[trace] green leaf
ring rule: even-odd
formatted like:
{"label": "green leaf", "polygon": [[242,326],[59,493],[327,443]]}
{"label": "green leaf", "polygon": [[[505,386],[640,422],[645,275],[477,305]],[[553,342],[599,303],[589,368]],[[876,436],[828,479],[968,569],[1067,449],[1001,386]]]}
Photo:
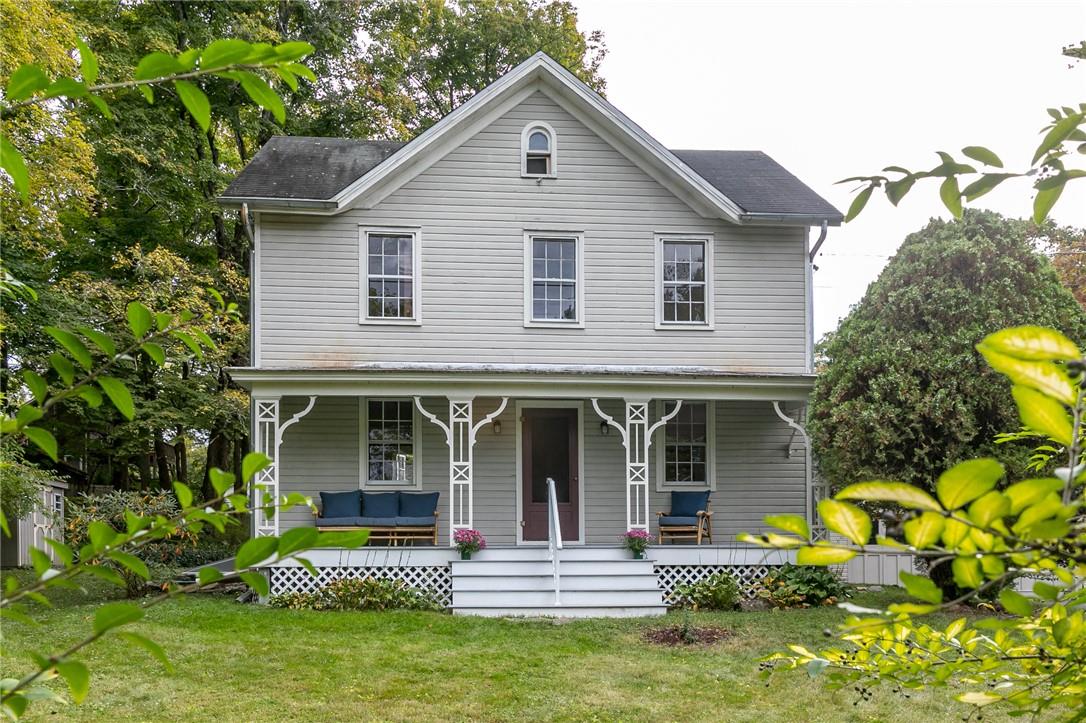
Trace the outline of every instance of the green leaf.
{"label": "green leaf", "polygon": [[89,670],[82,662],[71,660],[56,663],[55,670],[67,682],[73,701],[77,704],[81,703],[89,692],[90,678]]}
{"label": "green leaf", "polygon": [[1058,360],[1071,361],[1079,359],[1082,355],[1075,343],[1062,333],[1054,329],[1036,326],[1018,326],[1000,330],[987,336],[979,344],[998,353],[1019,359],[1035,361],[1054,361]]}
{"label": "green leaf", "polygon": [[962,204],[958,181],[956,176],[948,176],[940,186],[940,197],[946,207],[956,219],[962,218]]}
{"label": "green leaf", "polygon": [[253,538],[244,543],[238,551],[235,560],[235,570],[243,570],[259,563],[275,555],[278,545],[278,538],[271,536]]}
{"label": "green leaf", "polygon": [[279,537],[277,553],[281,559],[296,552],[310,548],[318,541],[318,530],[314,527],[299,527],[290,529]]}
{"label": "green leaf", "polygon": [[1071,446],[1073,432],[1071,418],[1060,403],[1043,394],[1027,387],[1015,384],[1011,391],[1019,411],[1020,418],[1025,426],[1040,433],[1065,446]]}
{"label": "green leaf", "polygon": [[112,550],[107,555],[108,558],[115,561],[144,580],[150,580],[150,573],[146,564],[137,557],[129,553],[122,552],[118,550]]}
{"label": "green leaf", "polygon": [[945,525],[944,517],[937,512],[924,511],[921,515],[905,522],[904,527],[905,536],[909,544],[919,549],[924,549],[933,545],[938,541]]}
{"label": "green leaf", "polygon": [[369,537],[369,530],[319,532],[318,543],[314,547],[345,548],[355,548],[360,547],[365,544]]}
{"label": "green leaf", "polygon": [[95,55],[83,41],[77,38],[75,42],[79,51],[80,57],[80,70],[83,82],[89,86],[95,84],[97,80],[99,72],[99,67],[97,59]]}
{"label": "green leaf", "polygon": [[969,536],[970,528],[966,523],[955,519],[947,519],[945,523],[942,535],[943,542],[946,547],[952,549],[956,549]]}
{"label": "green leaf", "polygon": [[25,713],[29,702],[28,698],[19,693],[14,693],[4,699],[2,703],[2,710],[6,713],[14,720],[21,719]]}
{"label": "green leaf", "polygon": [[22,155],[14,145],[10,142],[5,134],[0,133],[0,167],[10,175],[14,188],[25,201],[29,200],[29,180],[28,171]]}
{"label": "green leaf", "polygon": [[1024,480],[1014,484],[1004,490],[1003,494],[1010,500],[1010,514],[1019,514],[1025,509],[1037,503],[1051,493],[1062,489],[1064,483],[1056,478],[1037,478]]}
{"label": "green leaf", "polygon": [[264,574],[254,571],[248,571],[238,574],[242,581],[257,593],[260,597],[267,597],[270,591],[267,579]]}
{"label": "green leaf", "polygon": [[63,542],[47,537],[43,537],[44,542],[52,548],[61,561],[64,566],[69,566],[73,563],[74,557],[74,553],[71,547]]}
{"label": "green leaf", "polygon": [[110,544],[117,537],[117,533],[110,525],[103,521],[99,520],[93,520],[88,524],[87,533],[95,552],[100,551]]}
{"label": "green leaf", "polygon": [[251,45],[245,41],[234,39],[220,39],[212,42],[203,50],[200,56],[200,64],[201,70],[217,69],[235,65],[246,59],[251,51]]}
{"label": "green leaf", "polygon": [[144,351],[158,366],[163,366],[166,360],[166,356],[164,351],[160,345],[150,342],[146,342],[140,345],[140,349]]}
{"label": "green leaf", "polygon": [[268,467],[271,463],[271,458],[261,452],[252,452],[245,455],[242,462],[242,480],[246,482],[252,480],[256,473]]}
{"label": "green leaf", "polygon": [[76,326],[75,329],[81,334],[92,342],[96,346],[108,357],[112,357],[116,355],[116,348],[112,339],[106,334],[86,326]]}
{"label": "green leaf", "polygon": [[93,629],[96,634],[100,634],[121,626],[140,620],[144,615],[144,611],[136,605],[122,602],[106,603],[97,609],[94,618]]}
{"label": "green leaf", "polygon": [[846,223],[850,222],[860,214],[868,202],[874,189],[874,185],[869,185],[859,192],[851,204],[845,219]]}
{"label": "green leaf", "polygon": [[97,109],[102,116],[108,119],[113,119],[113,114],[108,105],[103,99],[95,95],[88,95],[86,99]]}
{"label": "green leaf", "polygon": [[981,146],[967,146],[962,149],[963,154],[972,159],[993,167],[1002,168],[1003,163],[997,154],[986,148]]}
{"label": "green leaf", "polygon": [[943,602],[943,595],[942,591],[929,577],[917,575],[903,571],[898,574],[906,590],[910,595],[926,602],[938,605]]}
{"label": "green leaf", "polygon": [[803,565],[823,566],[844,563],[856,556],[856,551],[848,549],[823,546],[811,546],[799,548],[796,553],[796,564]]}
{"label": "green leaf", "polygon": [[64,384],[71,387],[74,383],[76,371],[75,366],[64,356],[58,352],[54,352],[49,355],[49,362]]}
{"label": "green leaf", "polygon": [[961,702],[981,707],[1003,700],[1003,698],[997,695],[991,693],[979,691],[974,691],[958,695],[956,699]]}
{"label": "green leaf", "polygon": [[1039,160],[1069,137],[1082,122],[1083,114],[1073,114],[1065,117],[1055,122],[1052,127],[1042,140],[1035,152],[1031,165],[1035,165]]}
{"label": "green leaf", "polygon": [[141,647],[149,653],[165,668],[167,672],[173,672],[173,667],[162,647],[145,636],[133,632],[123,631],[118,633],[118,637],[122,638],[133,644]]}
{"label": "green leaf", "polygon": [[282,67],[277,67],[273,69],[275,73],[292,91],[296,91],[298,87],[297,79],[294,74]]}
{"label": "green leaf", "polygon": [[58,446],[57,441],[51,432],[40,427],[26,427],[23,431],[24,435],[51,459],[55,462],[58,461]]}
{"label": "green leaf", "polygon": [[178,80],[174,82],[174,86],[182,103],[197,123],[201,130],[206,133],[210,127],[211,107],[208,98],[200,88],[191,82]]}
{"label": "green leaf", "polygon": [[886,194],[891,203],[896,207],[902,198],[909,192],[915,183],[917,177],[912,175],[908,175],[896,181],[888,182],[885,187]]}
{"label": "green leaf", "polygon": [[803,516],[792,514],[787,514],[783,515],[773,515],[763,518],[766,524],[798,535],[804,539],[810,539],[810,532],[808,524],[806,520]]}
{"label": "green leaf", "polygon": [[983,582],[983,578],[981,574],[979,560],[973,557],[957,557],[952,562],[952,570],[955,583],[962,588],[970,589],[974,589],[980,586]]}
{"label": "green leaf", "polygon": [[138,64],[134,76],[135,80],[148,80],[162,78],[184,72],[186,69],[177,59],[170,55],[162,52],[153,52],[143,57]]}
{"label": "green leaf", "polygon": [[51,326],[44,326],[43,330],[61,344],[83,368],[89,371],[92,367],[93,361],[91,354],[87,348],[79,338],[70,332]]}
{"label": "green leaf", "polygon": [[152,328],[152,316],[150,311],[144,305],[136,301],[128,303],[126,310],[129,327],[136,339],[141,339]]}
{"label": "green leaf", "polygon": [[975,500],[970,506],[968,511],[969,517],[974,524],[982,528],[987,528],[994,522],[1010,514],[1010,502],[1008,498],[999,492],[993,490]]}
{"label": "green leaf", "polygon": [[276,45],[274,49],[278,59],[282,61],[296,61],[314,52],[314,46],[307,42],[301,41],[290,41]]}
{"label": "green leaf", "polygon": [[117,571],[111,567],[100,565],[92,565],[85,568],[85,572],[90,575],[94,576],[107,581],[119,587],[125,587],[126,583]]}
{"label": "green leaf", "polygon": [[15,419],[18,427],[25,427],[40,419],[44,415],[43,411],[32,403],[28,402],[20,406],[16,414]]}
{"label": "green leaf", "polygon": [[48,571],[52,568],[52,560],[46,553],[36,547],[29,547],[28,552],[34,569],[36,574],[39,579]]}
{"label": "green leaf", "polygon": [[857,545],[863,545],[867,543],[870,537],[872,527],[870,519],[864,511],[852,504],[831,499],[822,499],[818,505],[818,511],[828,529],[843,535]]}
{"label": "green leaf", "polygon": [[40,403],[44,401],[48,393],[48,386],[43,377],[31,370],[24,369],[21,376],[37,402]]}
{"label": "green leaf", "polygon": [[8,103],[15,103],[25,100],[48,86],[49,80],[45,73],[39,66],[32,64],[25,64],[19,66],[10,76],[5,91],[5,98]]}
{"label": "green leaf", "polygon": [[96,388],[89,386],[84,386],[80,388],[78,393],[80,397],[84,399],[91,408],[97,408],[102,404],[103,398],[101,394]]}
{"label": "green leaf", "polygon": [[179,503],[182,508],[187,508],[191,506],[193,499],[193,494],[189,486],[178,481],[173,481],[173,487]]}
{"label": "green leaf", "polygon": [[203,354],[203,350],[193,337],[184,331],[178,330],[174,330],[171,335],[183,342],[189,349],[197,359],[202,358]]}
{"label": "green leaf", "polygon": [[77,81],[73,78],[63,76],[58,78],[45,89],[44,98],[65,97],[75,99],[87,96],[87,88],[84,83]]}
{"label": "green leaf", "polygon": [[207,566],[208,567],[203,567],[198,571],[197,580],[201,587],[208,585],[223,579],[224,576],[222,572],[215,567]]}
{"label": "green leaf", "polygon": [[216,491],[217,495],[222,495],[230,489],[234,485],[235,479],[232,473],[225,472],[217,468],[213,468],[208,471],[209,480]]}
{"label": "green leaf", "polygon": [[252,73],[244,72],[239,74],[239,81],[243,89],[256,104],[272,113],[277,122],[281,124],[285,123],[285,107],[280,97],[268,84],[263,78]]}
{"label": "green leaf", "polygon": [[1041,581],[1035,581],[1033,585],[1032,592],[1040,598],[1045,600],[1052,601],[1056,601],[1064,588]]}
{"label": "green leaf", "polygon": [[289,63],[282,67],[296,75],[305,79],[310,82],[316,82],[317,78],[311,69],[304,65],[299,63]]}
{"label": "green leaf", "polygon": [[144,85],[138,87],[138,89],[145,98],[149,104],[153,104],[154,99],[153,90],[150,86]]}
{"label": "green leaf", "polygon": [[1049,519],[1031,525],[1025,529],[1023,534],[1025,537],[1037,540],[1058,540],[1067,536],[1070,531],[1070,525],[1065,519]]}
{"label": "green leaf", "polygon": [[926,492],[914,486],[905,483],[884,481],[872,481],[859,483],[847,486],[835,495],[836,499],[894,502],[905,508],[938,511],[943,510],[938,502]]}
{"label": "green leaf", "polygon": [[1029,361],[1012,357],[998,352],[980,343],[977,348],[994,370],[1006,376],[1014,383],[1030,387],[1069,406],[1075,404],[1075,394],[1070,380],[1064,371],[1051,362],[1045,361]]}
{"label": "green leaf", "polygon": [[1062,194],[1066,184],[1062,184],[1051,188],[1041,189],[1037,191],[1034,201],[1034,212],[1033,217],[1034,223],[1041,225],[1047,218],[1049,213]]}
{"label": "green leaf", "polygon": [[1010,178],[1019,176],[1021,174],[1005,173],[1000,173],[996,174],[983,174],[976,180],[969,184],[962,190],[961,195],[969,201],[973,201],[991,191],[1004,181]]}
{"label": "green leaf", "polygon": [[943,473],[936,482],[936,493],[945,508],[949,510],[958,509],[993,488],[1004,473],[1003,465],[993,458],[981,458],[960,463]]}
{"label": "green leaf", "polygon": [[103,376],[98,379],[98,384],[110,399],[119,412],[128,420],[132,420],[135,415],[135,409],[133,400],[129,391],[125,384],[119,380],[112,377]]}

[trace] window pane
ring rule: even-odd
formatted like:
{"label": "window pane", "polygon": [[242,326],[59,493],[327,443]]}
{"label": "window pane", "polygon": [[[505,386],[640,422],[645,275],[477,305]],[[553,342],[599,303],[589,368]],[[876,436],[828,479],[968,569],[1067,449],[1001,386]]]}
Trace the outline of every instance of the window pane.
{"label": "window pane", "polygon": [[527,174],[544,175],[548,174],[549,158],[547,157],[528,157],[526,160],[526,170]]}
{"label": "window pane", "polygon": [[[678,413],[665,425],[664,458],[664,482],[694,485],[708,485],[708,441],[707,423],[708,405],[704,402],[684,402]],[[668,413],[674,409],[674,404],[666,403],[663,412]]]}
{"label": "window pane", "polygon": [[[367,404],[368,420],[366,433],[370,443],[367,447],[368,458],[367,471],[371,482],[400,482],[413,480],[414,444],[413,410],[411,402],[399,400],[369,400]],[[404,465],[399,464],[402,457]]]}
{"label": "window pane", "polygon": [[535,238],[532,247],[533,262],[532,307],[532,318],[538,320],[576,320],[576,257],[577,251],[575,239]]}
{"label": "window pane", "polygon": [[547,134],[541,131],[535,131],[530,134],[528,144],[528,149],[531,151],[549,151],[549,139]]}
{"label": "window pane", "polygon": [[404,234],[370,234],[367,245],[369,254],[367,266],[369,275],[369,294],[368,315],[377,318],[413,318],[413,236]]}

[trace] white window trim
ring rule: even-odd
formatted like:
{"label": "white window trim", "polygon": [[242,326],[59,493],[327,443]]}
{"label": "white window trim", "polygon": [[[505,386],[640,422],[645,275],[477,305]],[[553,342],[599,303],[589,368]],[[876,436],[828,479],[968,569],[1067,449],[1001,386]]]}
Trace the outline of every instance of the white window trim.
{"label": "white window trim", "polygon": [[[584,233],[579,231],[575,232],[555,230],[532,230],[524,232],[524,286],[523,290],[524,312],[524,328],[536,328],[581,329],[585,328],[584,286]],[[574,239],[576,244],[576,275],[575,298],[578,317],[574,320],[533,320],[533,242],[535,238]]]}
{"label": "white window trim", "polygon": [[[712,400],[684,400],[684,403],[703,403],[707,404],[706,417],[706,466],[709,490],[716,491],[716,448],[717,444],[716,431],[716,403]],[[656,492],[682,491],[686,490],[693,491],[705,490],[705,486],[698,484],[688,484],[666,483],[664,466],[666,455],[666,425],[662,425],[657,432],[658,436],[654,443],[656,468]],[[665,412],[665,400],[657,400],[657,417],[662,417]]]}
{"label": "white window trim", "polygon": [[[422,235],[421,228],[417,226],[365,226],[359,225],[359,323],[369,325],[422,325]],[[414,314],[412,318],[397,318],[369,317],[368,312],[368,265],[369,247],[368,238],[370,234],[412,235],[413,263],[413,293],[412,306]]]}
{"label": "white window trim", "polygon": [[[366,490],[422,490],[422,429],[421,418],[412,398],[406,397],[359,397],[359,457],[360,461],[359,476],[359,489]],[[402,482],[373,481],[368,479],[368,403],[371,399],[385,401],[409,402],[412,410],[412,432],[414,448],[413,479]]]}
{"label": "white window trim", "polygon": [[[715,291],[714,268],[714,234],[659,234],[654,234],[655,252],[654,258],[655,300],[655,330],[713,330],[715,323]],[[663,321],[663,247],[665,241],[694,241],[703,242],[705,246],[705,280],[706,322]]]}
{"label": "white window trim", "polygon": [[[526,125],[522,131],[521,140],[521,176],[527,178],[557,178],[558,160],[557,135],[554,130],[548,123],[541,121],[532,121]],[[546,174],[535,174],[527,172],[528,139],[532,131],[542,130],[548,134],[550,142],[550,172]]]}

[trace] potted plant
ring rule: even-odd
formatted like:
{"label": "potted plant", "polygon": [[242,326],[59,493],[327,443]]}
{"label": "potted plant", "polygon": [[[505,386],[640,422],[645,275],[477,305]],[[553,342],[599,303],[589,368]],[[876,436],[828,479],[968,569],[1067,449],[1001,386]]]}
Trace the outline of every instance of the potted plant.
{"label": "potted plant", "polygon": [[453,538],[462,560],[470,560],[473,553],[486,548],[486,541],[482,533],[474,529],[459,529],[454,532]]}
{"label": "potted plant", "polygon": [[645,552],[650,545],[654,542],[654,538],[645,530],[636,529],[627,531],[623,537],[624,546],[633,553],[634,559],[644,559]]}

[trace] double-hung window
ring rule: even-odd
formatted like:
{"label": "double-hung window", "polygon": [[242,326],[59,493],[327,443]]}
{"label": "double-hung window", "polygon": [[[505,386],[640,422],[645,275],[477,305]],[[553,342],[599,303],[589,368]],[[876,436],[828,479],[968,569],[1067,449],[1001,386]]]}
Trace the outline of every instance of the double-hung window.
{"label": "double-hung window", "polygon": [[711,328],[713,323],[712,260],[712,238],[703,236],[657,236],[656,263],[656,328],[685,328],[694,327]]}
{"label": "double-hung window", "polygon": [[525,235],[525,326],[583,327],[584,323],[582,270],[583,266],[583,237],[579,235],[539,233]]}
{"label": "double-hung window", "polygon": [[[666,423],[663,430],[664,439],[658,450],[657,479],[658,490],[691,488],[698,489],[715,489],[713,470],[714,460],[714,407],[712,402],[698,401],[684,401],[678,414]],[[674,408],[674,402],[667,402],[660,405],[661,414],[670,413]]]}
{"label": "double-hung window", "polygon": [[363,294],[360,321],[364,323],[399,323],[416,324],[420,322],[419,245],[419,234],[417,230],[383,229],[361,229]]}
{"label": "double-hung window", "polygon": [[404,399],[385,399],[371,398],[362,400],[363,463],[362,468],[362,487],[417,487],[418,457],[416,447],[419,429],[412,401]]}

